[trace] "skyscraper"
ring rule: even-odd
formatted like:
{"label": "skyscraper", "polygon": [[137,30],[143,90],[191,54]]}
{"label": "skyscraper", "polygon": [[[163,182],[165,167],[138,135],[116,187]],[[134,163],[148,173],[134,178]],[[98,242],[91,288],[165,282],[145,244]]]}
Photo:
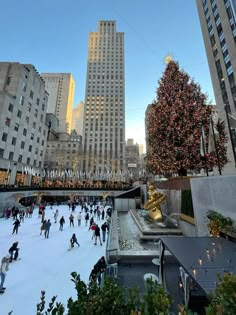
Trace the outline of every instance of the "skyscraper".
{"label": "skyscraper", "polygon": [[77,134],[82,136],[83,130],[83,120],[84,106],[83,102],[80,102],[74,109],[73,107],[72,124],[72,129],[75,130],[76,130]]}
{"label": "skyscraper", "polygon": [[228,169],[227,173],[235,172],[236,154],[235,156],[236,139],[235,135],[236,127],[236,114],[236,83],[235,79],[236,73],[236,52],[235,48],[236,40],[236,0],[224,0],[219,1],[213,0],[196,0],[200,20],[204,42],[207,55],[208,61],[218,112],[221,119],[226,121],[226,131],[229,130],[228,157],[231,162],[223,169]]}
{"label": "skyscraper", "polygon": [[98,32],[91,32],[89,38],[86,88],[85,103],[83,137],[84,163],[84,170],[91,171],[121,170],[125,168],[125,86],[124,63],[124,33],[120,32],[116,32],[116,21],[98,21]]}
{"label": "skyscraper", "polygon": [[59,126],[58,131],[61,132],[65,132],[70,133],[72,126],[72,112],[74,97],[74,93],[75,85],[73,77],[70,73],[42,73],[41,75],[45,83],[46,89],[49,94],[48,102],[48,106],[47,113],[53,113],[58,118],[59,122]]}

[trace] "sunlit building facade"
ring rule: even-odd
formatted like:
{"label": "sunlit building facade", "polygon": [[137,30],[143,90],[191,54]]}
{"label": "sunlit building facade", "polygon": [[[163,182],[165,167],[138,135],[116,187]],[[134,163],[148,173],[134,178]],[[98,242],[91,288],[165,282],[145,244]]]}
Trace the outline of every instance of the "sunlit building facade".
{"label": "sunlit building facade", "polygon": [[84,158],[84,162],[83,166],[85,171],[116,171],[125,169],[125,94],[124,33],[116,31],[116,21],[98,21],[98,32],[92,32],[89,36],[86,88],[84,115],[83,142]]}

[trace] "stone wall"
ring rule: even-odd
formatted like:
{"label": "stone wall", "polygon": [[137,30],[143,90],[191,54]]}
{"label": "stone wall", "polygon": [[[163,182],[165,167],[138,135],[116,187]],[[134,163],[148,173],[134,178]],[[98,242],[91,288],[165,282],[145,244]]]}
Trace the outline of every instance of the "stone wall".
{"label": "stone wall", "polygon": [[194,210],[195,222],[197,230],[199,236],[206,236],[209,234],[207,224],[208,223],[207,214],[209,210],[213,210],[221,214],[226,217],[229,217],[236,222],[236,176],[213,176],[211,177],[197,178],[191,179],[191,186],[193,205]]}

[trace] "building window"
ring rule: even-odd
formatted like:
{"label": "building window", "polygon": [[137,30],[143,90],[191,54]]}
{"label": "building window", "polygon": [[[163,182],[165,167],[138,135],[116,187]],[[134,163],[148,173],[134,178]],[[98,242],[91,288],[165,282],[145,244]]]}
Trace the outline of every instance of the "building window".
{"label": "building window", "polygon": [[11,119],[10,118],[6,118],[5,125],[9,127],[10,125]]}
{"label": "building window", "polygon": [[30,139],[33,140],[34,138],[34,134],[32,132],[31,135]]}
{"label": "building window", "polygon": [[22,105],[23,107],[24,101],[24,96],[20,96],[20,100],[19,101],[20,105]]}
{"label": "building window", "polygon": [[14,136],[12,139],[12,145],[15,145],[16,143],[16,138]]}
{"label": "building window", "polygon": [[2,141],[6,142],[7,140],[7,133],[3,133],[2,136]]}
{"label": "building window", "polygon": [[39,97],[38,99],[37,97],[36,104],[39,105],[40,101]]}
{"label": "building window", "polygon": [[30,145],[29,148],[29,152],[32,152],[32,145]]}
{"label": "building window", "polygon": [[20,124],[16,123],[14,129],[16,131],[20,130],[19,129],[19,125]]}
{"label": "building window", "polygon": [[23,113],[19,110],[18,109],[17,116],[19,118],[21,118],[22,114]]}
{"label": "building window", "polygon": [[21,143],[21,147],[23,150],[25,146],[25,142],[23,140]]}
{"label": "building window", "polygon": [[27,161],[27,162],[25,163],[30,164],[30,158],[28,156]]}
{"label": "building window", "polygon": [[35,116],[37,119],[38,113],[38,109],[35,109]]}
{"label": "building window", "polygon": [[22,162],[22,160],[23,156],[21,155],[19,155],[18,160],[18,162]]}
{"label": "building window", "polygon": [[13,160],[14,153],[13,152],[9,152],[9,159],[10,161]]}
{"label": "building window", "polygon": [[23,135],[26,136],[27,134],[27,129],[24,128],[23,131]]}
{"label": "building window", "polygon": [[1,149],[0,147],[0,158],[3,158],[4,154],[4,149]]}
{"label": "building window", "polygon": [[30,92],[30,98],[33,99],[34,94],[32,90]]}
{"label": "building window", "polygon": [[22,84],[22,89],[25,93],[27,86],[25,82],[24,81]]}
{"label": "building window", "polygon": [[12,103],[9,103],[8,110],[11,112],[13,112],[13,109],[14,107]]}

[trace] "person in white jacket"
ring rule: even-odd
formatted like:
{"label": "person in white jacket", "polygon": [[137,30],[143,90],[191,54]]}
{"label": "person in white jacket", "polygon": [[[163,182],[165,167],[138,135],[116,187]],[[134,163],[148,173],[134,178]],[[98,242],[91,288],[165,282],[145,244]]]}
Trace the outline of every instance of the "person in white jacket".
{"label": "person in white jacket", "polygon": [[4,287],[3,287],[5,280],[6,275],[8,270],[9,270],[10,256],[11,255],[7,255],[3,257],[1,262],[0,271],[0,277],[1,281],[0,286],[0,294],[4,293],[6,288]]}

